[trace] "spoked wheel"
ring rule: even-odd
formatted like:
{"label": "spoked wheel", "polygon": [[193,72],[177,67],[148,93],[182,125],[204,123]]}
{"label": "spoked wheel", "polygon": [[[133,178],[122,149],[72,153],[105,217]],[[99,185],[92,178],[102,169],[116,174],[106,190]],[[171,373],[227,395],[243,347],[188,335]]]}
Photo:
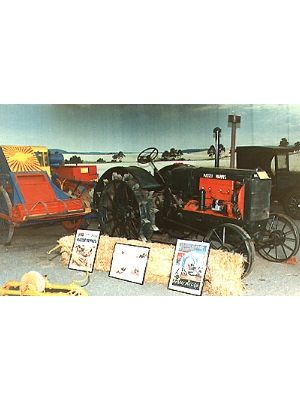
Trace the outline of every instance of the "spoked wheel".
{"label": "spoked wheel", "polygon": [[128,184],[122,180],[116,180],[118,179],[110,181],[106,186],[99,201],[99,219],[101,232],[113,237],[124,237],[130,239],[138,239],[139,237],[141,226],[141,215],[138,202],[134,192]]}
{"label": "spoked wheel", "polygon": [[300,192],[299,190],[295,190],[295,191],[288,193],[285,197],[283,201],[283,205],[284,211],[288,216],[296,220],[300,220]]}
{"label": "spoked wheel", "polygon": [[[3,218],[0,218],[0,242],[3,244],[9,244],[13,236],[14,231],[14,227],[13,223]],[[10,217],[12,216],[12,204],[8,194],[5,189],[1,186],[0,187],[0,212]]]}
{"label": "spoked wheel", "polygon": [[284,215],[272,213],[269,218],[265,229],[258,234],[256,242],[258,253],[264,258],[269,261],[278,262],[282,262],[286,261],[298,252],[300,243],[299,236],[299,231],[296,224],[288,217]]}
{"label": "spoked wheel", "polygon": [[244,278],[252,272],[255,255],[255,249],[252,240],[246,231],[237,225],[232,224],[228,223],[225,223],[212,228],[204,238],[204,242],[210,242],[211,248],[219,250],[224,250],[230,252],[242,254],[244,259],[244,271],[241,278]]}

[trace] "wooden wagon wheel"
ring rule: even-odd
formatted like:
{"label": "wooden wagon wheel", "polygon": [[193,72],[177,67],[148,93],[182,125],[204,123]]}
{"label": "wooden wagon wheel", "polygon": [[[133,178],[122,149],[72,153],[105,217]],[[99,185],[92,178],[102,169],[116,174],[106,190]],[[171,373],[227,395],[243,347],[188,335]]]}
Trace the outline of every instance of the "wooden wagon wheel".
{"label": "wooden wagon wheel", "polygon": [[[14,227],[13,223],[6,219],[0,217],[0,242],[4,244],[9,244],[13,236],[14,231]],[[12,204],[8,194],[5,189],[1,186],[0,187],[0,213],[7,215],[8,217],[12,217]]]}

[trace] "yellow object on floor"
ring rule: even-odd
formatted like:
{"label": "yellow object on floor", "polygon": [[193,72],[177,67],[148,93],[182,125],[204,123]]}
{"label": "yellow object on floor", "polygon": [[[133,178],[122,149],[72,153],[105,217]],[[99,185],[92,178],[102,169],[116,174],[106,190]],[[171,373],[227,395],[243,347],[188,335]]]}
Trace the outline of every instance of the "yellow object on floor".
{"label": "yellow object on floor", "polygon": [[[62,284],[52,284],[47,278],[36,271],[30,271],[22,276],[21,282],[16,281],[12,280],[8,282],[2,287],[0,289],[0,296],[89,296],[85,289],[80,286],[73,283],[79,281],[73,281],[69,284],[64,285]],[[88,275],[87,276],[83,281],[87,279]]]}

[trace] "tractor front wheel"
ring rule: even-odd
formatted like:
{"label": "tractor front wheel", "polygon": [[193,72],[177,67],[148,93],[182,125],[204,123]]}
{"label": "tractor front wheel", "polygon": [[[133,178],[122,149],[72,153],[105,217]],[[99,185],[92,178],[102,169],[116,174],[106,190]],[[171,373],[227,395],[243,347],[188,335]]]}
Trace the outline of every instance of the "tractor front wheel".
{"label": "tractor front wheel", "polygon": [[237,225],[232,224],[228,223],[224,223],[210,229],[203,239],[205,242],[209,242],[212,249],[223,250],[234,253],[238,253],[242,255],[244,263],[243,264],[244,271],[241,278],[244,278],[252,272],[255,255],[255,248],[253,242],[251,238],[245,230]]}

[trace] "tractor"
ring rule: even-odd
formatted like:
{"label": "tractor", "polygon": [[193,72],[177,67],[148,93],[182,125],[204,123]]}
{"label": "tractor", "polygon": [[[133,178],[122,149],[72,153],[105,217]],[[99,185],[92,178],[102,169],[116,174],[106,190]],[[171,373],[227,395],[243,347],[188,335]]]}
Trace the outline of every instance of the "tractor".
{"label": "tractor", "polygon": [[256,251],[265,259],[275,262],[284,262],[296,255],[299,248],[299,231],[293,220],[284,215],[270,212],[270,204],[272,181],[266,172],[255,169],[233,169],[197,167],[182,163],[176,163],[157,169],[154,162],[159,153],[158,148],[150,147],[141,152],[136,159],[140,165],[152,164],[153,173],[148,172],[145,168],[136,166],[123,167],[115,166],[104,172],[95,185],[93,202],[98,211],[99,223],[101,232],[110,236],[132,239],[164,241],[171,243],[180,238],[210,242],[212,248],[243,254],[244,264],[243,279],[252,271]]}

